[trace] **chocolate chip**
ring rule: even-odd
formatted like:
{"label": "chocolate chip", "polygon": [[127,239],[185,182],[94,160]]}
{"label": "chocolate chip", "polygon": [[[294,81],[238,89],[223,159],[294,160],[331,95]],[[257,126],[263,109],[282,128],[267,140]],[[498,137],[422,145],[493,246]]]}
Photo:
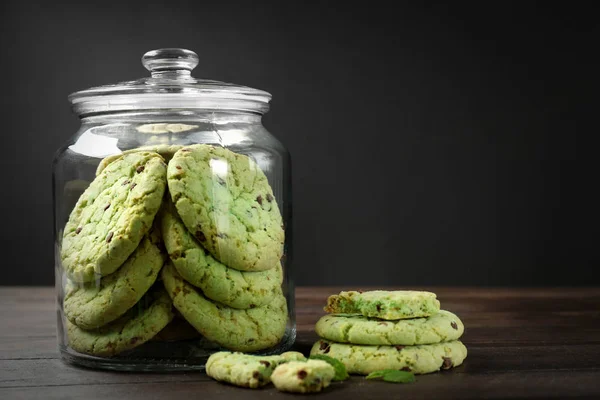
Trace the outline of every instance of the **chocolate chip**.
{"label": "chocolate chip", "polygon": [[174,167],[177,169],[180,170],[182,169],[182,167],[178,165]]}
{"label": "chocolate chip", "polygon": [[196,231],[195,235],[198,240],[202,242],[206,241],[206,238],[204,234],[199,230],[197,231]]}
{"label": "chocolate chip", "polygon": [[441,369],[445,370],[450,369],[453,365],[452,359],[448,357],[442,357],[443,359],[443,363],[441,367]]}
{"label": "chocolate chip", "polygon": [[256,308],[256,305],[252,303],[249,305],[249,307],[250,309],[255,308]]}
{"label": "chocolate chip", "polygon": [[252,376],[253,376],[254,379],[259,379],[260,377],[260,373],[258,371],[254,371]]}
{"label": "chocolate chip", "polygon": [[267,194],[266,197],[266,198],[268,202],[272,202],[274,198],[271,194]]}
{"label": "chocolate chip", "polygon": [[451,323],[451,327],[456,330],[458,330],[458,326],[457,326],[456,322],[452,321]]}
{"label": "chocolate chip", "polygon": [[381,310],[381,305],[379,304],[377,304],[376,308],[379,313]]}
{"label": "chocolate chip", "polygon": [[190,152],[191,150],[187,148],[184,148],[180,150],[183,152]]}
{"label": "chocolate chip", "polygon": [[263,200],[261,195],[259,195],[256,199],[257,202],[261,205],[262,205],[262,202]]}
{"label": "chocolate chip", "polygon": [[259,362],[267,367],[267,368],[270,367],[270,363],[269,362],[264,360],[260,360]]}
{"label": "chocolate chip", "polygon": [[104,211],[105,211],[110,207],[111,203],[109,203],[104,207]]}
{"label": "chocolate chip", "polygon": [[145,168],[144,166],[140,166],[136,168],[136,172],[139,173],[143,172]]}
{"label": "chocolate chip", "polygon": [[137,343],[137,342],[139,339],[139,337],[134,337],[130,339],[130,344],[132,344],[132,345],[136,343]]}
{"label": "chocolate chip", "polygon": [[114,233],[112,232],[110,232],[107,237],[106,239],[106,243],[110,243],[112,239]]}
{"label": "chocolate chip", "polygon": [[400,369],[402,371],[412,372],[411,371],[410,367],[407,366]]}
{"label": "chocolate chip", "polygon": [[82,228],[83,227],[78,227],[75,232],[77,234],[79,234],[81,232]]}
{"label": "chocolate chip", "polygon": [[321,341],[320,344],[319,350],[320,348],[320,350],[324,350],[330,346],[328,343],[324,342]]}
{"label": "chocolate chip", "polygon": [[130,187],[130,189],[132,189],[138,185],[136,183],[132,183]]}
{"label": "chocolate chip", "polygon": [[298,378],[302,380],[306,378],[308,374],[307,373],[307,372],[303,370],[299,370],[297,374]]}
{"label": "chocolate chip", "polygon": [[399,351],[400,351],[406,346],[398,345],[394,347]]}
{"label": "chocolate chip", "polygon": [[325,354],[329,353],[330,351],[330,346],[329,346],[322,352]]}
{"label": "chocolate chip", "polygon": [[123,186],[129,184],[130,182],[130,180],[125,180],[122,184]]}

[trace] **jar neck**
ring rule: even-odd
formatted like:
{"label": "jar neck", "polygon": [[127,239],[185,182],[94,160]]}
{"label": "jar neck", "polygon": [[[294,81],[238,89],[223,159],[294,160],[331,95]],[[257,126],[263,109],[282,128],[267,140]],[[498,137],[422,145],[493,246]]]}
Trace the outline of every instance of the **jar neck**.
{"label": "jar neck", "polygon": [[125,122],[134,123],[168,122],[173,121],[179,122],[188,121],[203,122],[217,124],[239,123],[252,124],[256,124],[261,123],[262,118],[262,114],[242,111],[225,111],[203,110],[161,110],[159,111],[141,111],[130,112],[110,113],[95,115],[89,115],[81,118],[82,124],[98,124],[121,123]]}

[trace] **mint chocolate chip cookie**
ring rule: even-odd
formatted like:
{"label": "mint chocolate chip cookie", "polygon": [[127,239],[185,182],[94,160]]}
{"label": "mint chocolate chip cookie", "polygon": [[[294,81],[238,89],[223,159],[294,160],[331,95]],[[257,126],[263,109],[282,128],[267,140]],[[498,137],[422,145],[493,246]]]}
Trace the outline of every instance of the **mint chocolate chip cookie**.
{"label": "mint chocolate chip cookie", "polygon": [[159,209],[165,188],[166,167],[162,157],[155,153],[145,152],[137,152],[125,155],[108,165],[92,182],[80,197],[71,213],[63,233],[60,253],[63,267],[69,278],[74,281],[89,282],[112,273],[118,269],[132,253],[149,230],[155,215]]}
{"label": "mint chocolate chip cookie", "polygon": [[168,185],[172,200],[180,217],[187,228],[206,249],[218,260],[229,267],[243,271],[264,271],[275,267],[283,254],[284,233],[280,211],[266,176],[257,164],[247,156],[235,153],[224,148],[207,145],[191,145],[183,148],[176,152],[168,165],[167,172]]}
{"label": "mint chocolate chip cookie", "polygon": [[373,317],[388,320],[423,317],[427,317],[436,313],[440,310],[440,303],[437,299],[434,293],[422,291],[385,291],[378,290],[365,292],[351,291],[344,291],[337,295],[333,295],[328,298],[327,306],[323,309],[329,313],[348,313],[352,314],[357,313],[369,317]]}
{"label": "mint chocolate chip cookie", "polygon": [[163,288],[148,294],[142,298],[138,304],[125,315],[117,320],[96,330],[85,330],[66,320],[68,342],[71,348],[79,352],[99,356],[113,356],[127,350],[132,349],[148,341],[163,329],[173,318],[172,305],[171,300]]}
{"label": "mint chocolate chip cookie", "polygon": [[154,283],[163,264],[165,259],[158,246],[160,239],[154,230],[149,237],[144,238],[138,247],[122,266],[116,272],[103,278],[97,283],[93,282],[87,283],[71,283],[68,287],[64,301],[64,308],[65,316],[73,323],[82,329],[92,329],[100,327],[115,320],[136,304]]}
{"label": "mint chocolate chip cookie", "polygon": [[428,318],[418,318],[389,321],[350,314],[329,314],[324,316],[316,323],[315,330],[320,337],[336,342],[369,345],[410,345],[431,344],[450,341],[459,339],[464,331],[464,326],[461,320],[454,314],[448,311],[441,310],[437,313]]}
{"label": "mint chocolate chip cookie", "polygon": [[212,354],[206,362],[206,371],[207,375],[216,380],[229,383],[238,386],[250,388],[257,388],[266,385],[271,382],[271,376],[274,370],[277,366],[290,361],[299,360],[305,360],[305,358],[301,353],[295,352],[286,352],[280,355],[268,356],[261,356],[249,355],[237,352],[236,353],[226,352],[218,352]]}
{"label": "mint chocolate chip cookie", "polygon": [[327,362],[320,360],[309,360],[305,361],[293,361],[282,364],[276,367],[271,376],[271,380],[276,388],[281,391],[300,393],[310,393],[319,392],[330,384],[335,374],[334,368]]}
{"label": "mint chocolate chip cookie", "polygon": [[210,299],[234,308],[245,309],[259,307],[269,303],[277,293],[275,289],[281,285],[283,276],[280,262],[276,267],[265,271],[251,272],[243,272],[228,267],[218,261],[205,250],[185,227],[174,209],[168,202],[160,213],[162,232],[167,251],[176,269],[185,280],[202,290],[203,294]]}
{"label": "mint chocolate chip cookie", "polygon": [[168,162],[172,157],[176,151],[184,146],[178,145],[164,145],[145,146],[133,149],[123,151],[122,153],[108,156],[101,160],[96,170],[96,176],[100,174],[109,164],[123,156],[129,154],[142,151],[149,152],[153,152],[157,153],[162,156],[164,160]]}
{"label": "mint chocolate chip cookie", "polygon": [[467,350],[463,343],[457,340],[435,344],[410,346],[378,346],[343,344],[333,342],[325,340],[319,340],[313,345],[310,355],[324,354],[337,359],[344,363],[349,373],[367,375],[371,372],[388,369],[393,369],[410,371],[416,374],[424,374],[447,369],[461,365],[467,355]]}
{"label": "mint chocolate chip cookie", "polygon": [[281,340],[285,332],[287,321],[287,304],[279,286],[271,303],[265,306],[249,309],[236,309],[208,300],[191,285],[183,280],[171,263],[167,262],[161,273],[163,282],[177,309],[204,337],[228,349],[236,351],[253,352],[274,346]]}

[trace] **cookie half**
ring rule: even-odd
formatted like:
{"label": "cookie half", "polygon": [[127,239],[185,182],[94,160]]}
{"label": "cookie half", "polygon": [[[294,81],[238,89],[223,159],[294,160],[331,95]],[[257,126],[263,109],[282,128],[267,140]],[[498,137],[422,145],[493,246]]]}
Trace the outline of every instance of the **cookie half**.
{"label": "cookie half", "polygon": [[264,271],[276,266],[283,255],[284,233],[280,211],[270,186],[265,175],[258,165],[246,155],[238,154],[224,148],[207,145],[191,145],[178,150],[169,163],[167,170],[167,177],[170,195],[178,213],[186,227],[207,250],[218,260],[229,267],[243,271]]}
{"label": "cookie half", "polygon": [[333,295],[328,298],[327,305],[324,310],[329,313],[348,313],[352,314],[357,313],[369,317],[373,317],[388,320],[393,320],[409,318],[427,317],[437,313],[440,309],[440,303],[437,299],[435,293],[420,291],[384,291],[379,290],[375,291],[357,292],[359,291],[344,291],[337,295]]}
{"label": "cookie half", "polygon": [[271,382],[270,378],[275,368],[279,365],[295,360],[305,360],[305,358],[301,353],[295,352],[286,352],[280,355],[268,356],[261,356],[249,355],[237,352],[236,353],[226,352],[218,352],[212,354],[207,361],[206,366],[206,371],[207,375],[216,380],[229,383],[238,386],[252,388],[257,388],[266,385]]}
{"label": "cookie half", "polygon": [[60,253],[63,267],[71,281],[88,282],[110,274],[117,270],[131,254],[151,227],[154,218],[160,206],[166,184],[166,168],[163,159],[157,153],[135,152],[121,157],[110,164],[92,182],[80,197],[71,213],[63,233]]}
{"label": "cookie half", "polygon": [[173,319],[172,302],[165,290],[161,289],[144,296],[140,302],[123,317],[101,328],[94,330],[83,330],[66,319],[67,334],[69,346],[79,352],[97,356],[113,356],[127,350],[132,349],[148,341],[163,329]]}
{"label": "cookie half", "polygon": [[321,360],[309,360],[305,361],[293,361],[282,364],[276,367],[271,376],[271,380],[276,388],[281,391],[299,393],[312,393],[319,392],[328,386],[335,375],[335,369],[328,363]]}
{"label": "cookie half", "polygon": [[235,309],[207,299],[191,285],[183,280],[171,263],[167,262],[161,273],[162,279],[174,305],[184,318],[206,338],[230,350],[248,352],[258,351],[276,345],[283,337],[287,322],[287,304],[280,288],[276,289],[276,294],[271,303],[262,307],[247,309]]}
{"label": "cookie half", "polygon": [[390,321],[350,314],[328,314],[319,319],[315,326],[316,333],[322,338],[341,343],[372,345],[409,345],[432,344],[460,339],[464,331],[464,326],[461,320],[454,314],[448,311],[442,310],[428,318],[418,318]]}
{"label": "cookie half", "polygon": [[218,261],[203,248],[186,228],[173,208],[167,202],[161,213],[161,225],[165,246],[174,266],[182,277],[188,282],[201,289],[204,295],[210,299],[234,308],[245,309],[258,307],[268,304],[273,298],[276,293],[276,288],[281,286],[283,277],[281,264],[277,263],[276,267],[265,271],[251,272],[245,272],[230,268]]}
{"label": "cookie half", "polygon": [[123,265],[113,274],[103,277],[99,282],[81,283],[71,282],[67,287],[64,302],[64,308],[65,316],[73,323],[82,329],[92,329],[100,327],[115,320],[136,304],[155,282],[166,257],[160,250],[158,246],[160,239],[156,233],[152,231],[152,234],[145,238]]}
{"label": "cookie half", "polygon": [[310,355],[323,354],[335,358],[345,364],[348,373],[366,375],[372,372],[385,369],[394,369],[410,371],[416,374],[424,374],[447,369],[461,365],[467,355],[467,350],[463,343],[458,340],[436,344],[409,346],[377,346],[342,344],[320,339],[313,345]]}

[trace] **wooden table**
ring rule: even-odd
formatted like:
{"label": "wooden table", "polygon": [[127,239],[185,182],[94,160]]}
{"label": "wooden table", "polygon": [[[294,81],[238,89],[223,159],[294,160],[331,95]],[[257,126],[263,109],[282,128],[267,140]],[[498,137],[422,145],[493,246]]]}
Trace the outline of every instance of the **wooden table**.
{"label": "wooden table", "polygon": [[[318,397],[324,399],[371,398],[375,399],[446,398],[600,398],[600,288],[537,289],[477,288],[440,288],[425,288],[437,292],[443,307],[458,314],[465,323],[466,332],[463,338],[470,352],[464,365],[453,370],[417,377],[417,382],[410,384],[393,384],[366,380],[354,375],[350,380],[334,384]],[[87,370],[64,364],[58,355],[55,334],[55,304],[53,288],[6,288],[0,288],[0,399],[80,399],[103,398],[151,399],[166,398],[221,399],[290,398],[294,395],[279,393],[272,386],[261,390],[242,389],[213,381],[202,372],[161,374],[153,373],[123,373]],[[341,288],[304,288],[297,289],[297,308],[298,338],[295,348],[306,354],[315,340],[314,323],[323,314],[322,307],[328,294],[339,292]]]}

